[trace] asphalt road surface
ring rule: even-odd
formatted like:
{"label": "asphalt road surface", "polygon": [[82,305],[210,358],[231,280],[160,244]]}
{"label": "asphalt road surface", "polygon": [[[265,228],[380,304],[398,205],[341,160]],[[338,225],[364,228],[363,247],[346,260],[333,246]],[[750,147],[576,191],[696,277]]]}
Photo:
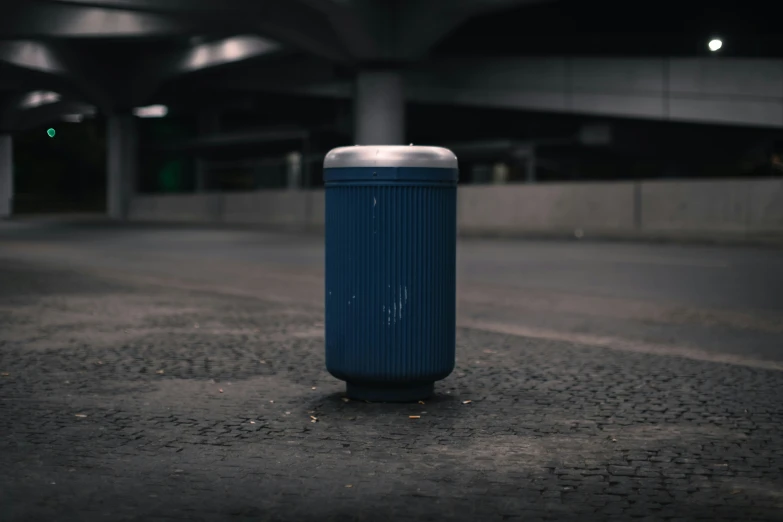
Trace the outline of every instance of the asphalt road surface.
{"label": "asphalt road surface", "polygon": [[192,227],[112,226],[101,223],[8,222],[0,230],[0,520],[487,520],[782,520],[783,503],[783,250],[755,248],[567,241],[460,241],[458,257],[458,367],[426,405],[367,404],[342,401],[343,385],[327,374],[323,365],[323,241],[320,237]]}

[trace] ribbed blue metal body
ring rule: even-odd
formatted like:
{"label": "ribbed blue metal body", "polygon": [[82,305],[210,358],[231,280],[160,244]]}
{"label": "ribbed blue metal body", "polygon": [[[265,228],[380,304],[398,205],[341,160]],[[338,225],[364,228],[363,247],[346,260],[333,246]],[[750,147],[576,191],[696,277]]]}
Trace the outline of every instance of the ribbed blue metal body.
{"label": "ribbed blue metal body", "polygon": [[426,386],[449,375],[455,365],[456,279],[456,169],[400,168],[345,168],[325,169],[326,200],[325,204],[326,240],[325,294],[326,366],[332,375],[350,384],[365,389],[400,389]]}

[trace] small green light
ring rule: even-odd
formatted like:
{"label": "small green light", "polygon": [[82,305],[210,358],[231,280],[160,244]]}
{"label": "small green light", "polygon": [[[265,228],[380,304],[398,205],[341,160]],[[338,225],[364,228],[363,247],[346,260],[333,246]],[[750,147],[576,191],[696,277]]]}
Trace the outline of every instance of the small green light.
{"label": "small green light", "polygon": [[47,131],[47,135],[51,138],[53,138],[54,137],[56,133],[54,129],[53,128],[49,128]]}

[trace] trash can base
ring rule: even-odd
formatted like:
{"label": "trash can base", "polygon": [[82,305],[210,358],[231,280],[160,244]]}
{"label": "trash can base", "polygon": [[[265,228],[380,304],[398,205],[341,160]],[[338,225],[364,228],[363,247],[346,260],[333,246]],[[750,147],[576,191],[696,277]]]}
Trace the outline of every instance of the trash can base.
{"label": "trash can base", "polygon": [[391,386],[360,384],[354,384],[349,382],[346,383],[347,395],[350,399],[363,400],[374,402],[412,402],[425,399],[434,394],[434,383],[418,384],[407,386]]}

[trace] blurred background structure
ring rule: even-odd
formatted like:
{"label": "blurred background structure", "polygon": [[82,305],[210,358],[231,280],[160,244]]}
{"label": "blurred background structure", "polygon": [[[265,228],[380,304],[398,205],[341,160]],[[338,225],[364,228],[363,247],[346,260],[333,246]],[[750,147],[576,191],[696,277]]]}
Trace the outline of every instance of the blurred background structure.
{"label": "blurred background structure", "polygon": [[757,2],[658,2],[647,4],[565,0],[30,0],[0,5],[0,216],[58,212],[104,212],[116,220],[257,224],[275,228],[319,229],[323,222],[321,162],[329,148],[347,144],[432,144],[450,146],[461,159],[460,230],[467,234],[575,233],[579,235],[671,235],[763,237],[783,233],[783,39],[776,21]]}

